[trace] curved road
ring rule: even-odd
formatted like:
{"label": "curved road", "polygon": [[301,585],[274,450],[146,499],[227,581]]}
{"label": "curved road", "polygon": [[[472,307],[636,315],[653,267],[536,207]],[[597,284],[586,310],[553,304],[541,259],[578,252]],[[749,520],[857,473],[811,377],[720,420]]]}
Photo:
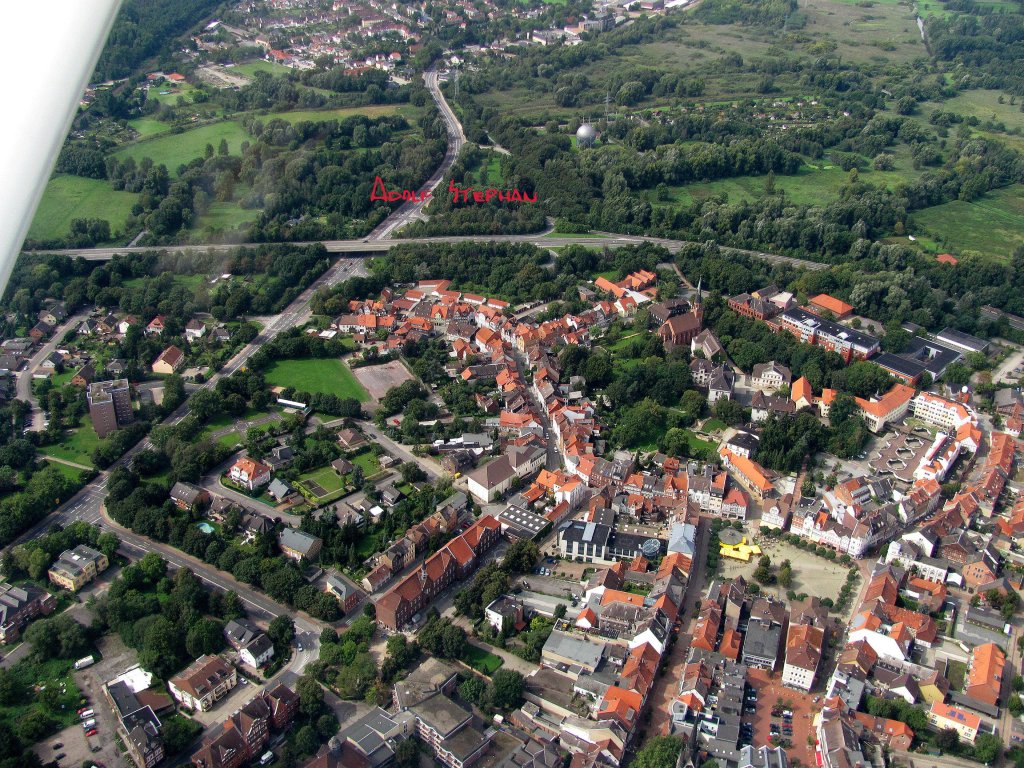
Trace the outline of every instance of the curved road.
{"label": "curved road", "polygon": [[[430,178],[418,191],[422,198],[422,193],[427,191],[434,192],[457,158],[467,140],[461,124],[440,91],[438,73],[433,65],[424,75],[424,81],[440,112],[445,123],[447,134],[447,149],[444,159]],[[395,230],[404,226],[411,221],[422,216],[422,212],[431,199],[427,198],[418,202],[409,201],[404,203],[374,230],[367,239],[371,241],[387,240]]]}

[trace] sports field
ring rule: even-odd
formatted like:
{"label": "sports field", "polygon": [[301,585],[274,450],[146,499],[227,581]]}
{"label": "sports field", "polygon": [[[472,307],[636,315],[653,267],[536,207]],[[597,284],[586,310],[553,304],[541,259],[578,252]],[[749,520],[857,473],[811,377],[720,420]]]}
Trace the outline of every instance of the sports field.
{"label": "sports field", "polygon": [[914,225],[909,231],[915,234],[920,230],[931,238],[940,247],[956,254],[968,250],[976,251],[982,255],[1000,260],[1008,260],[1014,249],[1024,243],[1024,185],[1013,185],[987,194],[973,202],[955,201],[914,212],[911,218]]}
{"label": "sports field", "polygon": [[132,207],[138,199],[138,194],[113,190],[108,181],[72,176],[56,176],[48,183],[28,234],[31,239],[47,239],[61,237],[67,234],[73,219],[105,219],[110,222],[112,233],[123,229]]}
{"label": "sports field", "polygon": [[389,390],[413,378],[412,374],[408,370],[400,361],[392,361],[384,364],[360,367],[355,370],[355,375],[368,392],[369,396],[376,400],[380,400]]}
{"label": "sports field", "polygon": [[333,394],[343,398],[354,398],[362,402],[368,401],[370,396],[351,371],[340,359],[330,358],[308,358],[275,361],[265,372],[266,381],[272,386],[293,387],[299,391]]}

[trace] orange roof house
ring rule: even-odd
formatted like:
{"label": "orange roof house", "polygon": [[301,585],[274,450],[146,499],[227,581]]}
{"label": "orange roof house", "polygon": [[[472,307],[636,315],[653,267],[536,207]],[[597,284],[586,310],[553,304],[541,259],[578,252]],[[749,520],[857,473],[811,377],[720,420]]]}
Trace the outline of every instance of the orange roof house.
{"label": "orange roof house", "polygon": [[816,314],[820,314],[826,311],[832,314],[839,320],[845,319],[853,313],[853,306],[827,294],[819,294],[809,300],[808,309]]}
{"label": "orange roof house", "polygon": [[729,628],[724,633],[720,645],[719,652],[724,656],[734,661],[738,662],[743,640],[743,635],[736,630]]}
{"label": "orange roof house", "polygon": [[813,391],[809,382],[805,377],[802,376],[792,383],[790,398],[798,409],[806,407],[811,407],[813,404]]}
{"label": "orange roof house", "polygon": [[696,623],[690,647],[701,648],[708,651],[715,651],[717,646],[717,637],[722,618],[722,610],[716,601],[705,601]]}
{"label": "orange roof house", "polygon": [[774,487],[768,476],[767,471],[754,461],[734,453],[723,447],[720,452],[726,467],[731,468],[739,481],[749,492],[759,500],[763,500],[765,496],[773,494]]}
{"label": "orange roof house", "polygon": [[869,584],[863,601],[866,603],[872,600],[879,599],[884,603],[895,605],[898,595],[898,584],[895,578],[891,572],[886,570],[873,578]]}
{"label": "orange roof house", "polygon": [[613,294],[617,299],[626,293],[625,289],[624,289],[602,276],[597,278],[595,282],[595,287],[604,292]]}
{"label": "orange roof house", "polygon": [[945,253],[936,256],[936,261],[940,263],[949,265],[954,266],[958,265],[958,259],[951,254]]}
{"label": "orange roof house", "polygon": [[873,732],[882,744],[891,748],[904,751],[909,750],[914,738],[914,731],[903,722],[874,716],[861,712],[853,712],[857,721]]}
{"label": "orange roof house", "polygon": [[969,696],[992,706],[998,706],[1006,659],[1004,652],[993,642],[975,647],[971,656],[967,678],[965,685],[965,693]]}

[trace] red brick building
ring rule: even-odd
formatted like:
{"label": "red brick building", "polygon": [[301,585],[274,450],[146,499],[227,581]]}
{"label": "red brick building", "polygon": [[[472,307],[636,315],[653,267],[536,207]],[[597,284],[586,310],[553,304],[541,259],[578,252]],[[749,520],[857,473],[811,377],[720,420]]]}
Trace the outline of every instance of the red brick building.
{"label": "red brick building", "polygon": [[192,764],[198,768],[237,768],[258,756],[268,743],[271,729],[280,730],[286,727],[293,721],[298,709],[299,697],[282,683],[272,690],[264,690],[226,720],[220,733],[205,740],[191,758]]}
{"label": "red brick building", "polygon": [[461,579],[476,570],[483,555],[493,547],[500,537],[500,523],[493,517],[488,515],[480,518],[467,530],[425,561],[418,570],[412,573],[386,593],[376,604],[377,620],[386,628],[397,631],[457,579]]}

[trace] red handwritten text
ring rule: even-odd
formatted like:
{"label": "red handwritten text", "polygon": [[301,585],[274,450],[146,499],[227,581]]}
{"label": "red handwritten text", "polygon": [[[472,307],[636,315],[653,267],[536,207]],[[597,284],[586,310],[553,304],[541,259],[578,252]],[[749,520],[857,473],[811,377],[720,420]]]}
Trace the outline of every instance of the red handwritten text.
{"label": "red handwritten text", "polygon": [[433,195],[429,190],[419,193],[409,190],[387,190],[382,179],[376,175],[370,196],[371,201],[378,201],[392,202],[405,201],[422,202]]}
{"label": "red handwritten text", "polygon": [[463,202],[488,203],[496,198],[501,202],[528,202],[533,203],[537,202],[536,192],[531,197],[529,193],[514,189],[509,191],[505,191],[491,188],[484,190],[476,190],[472,187],[462,188],[450,181],[448,190],[452,195],[452,203]]}

